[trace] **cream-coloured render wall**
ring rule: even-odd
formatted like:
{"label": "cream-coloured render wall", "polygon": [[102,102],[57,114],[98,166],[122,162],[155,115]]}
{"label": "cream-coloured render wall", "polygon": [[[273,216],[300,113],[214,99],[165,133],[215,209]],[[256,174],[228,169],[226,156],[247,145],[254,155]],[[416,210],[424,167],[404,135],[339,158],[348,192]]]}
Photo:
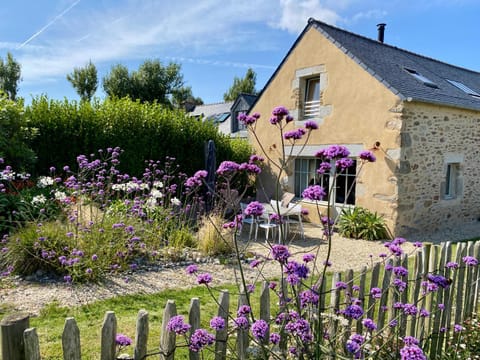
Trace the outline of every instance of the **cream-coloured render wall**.
{"label": "cream-coloured render wall", "polygon": [[[400,138],[402,102],[393,93],[317,31],[312,28],[306,33],[286,60],[282,67],[264,91],[251,112],[258,112],[262,115],[256,127],[257,134],[268,156],[277,159],[281,143],[278,131],[269,122],[272,109],[282,104],[294,113],[300,100],[298,90],[294,88],[297,72],[302,69],[320,67],[326,73],[320,78],[328,83],[320,85],[324,88],[321,98],[323,106],[330,107],[330,114],[322,119],[317,119],[321,127],[312,133],[309,144],[318,146],[318,150],[332,144],[348,144],[359,145],[368,150],[377,141],[381,143],[380,149],[375,151],[378,161],[365,167],[360,176],[357,187],[357,205],[364,206],[387,217],[389,225],[396,223],[396,212],[397,188],[392,171],[400,153]],[[263,173],[262,184],[266,191],[266,197],[275,196],[274,177]],[[303,125],[301,121],[291,122],[288,130]],[[251,137],[259,155],[263,151],[256,143],[255,139]],[[279,174],[275,167],[270,166],[274,175]],[[293,174],[290,174],[290,186]]]}
{"label": "cream-coloured render wall", "polygon": [[[398,216],[395,233],[406,236],[410,233],[426,233],[452,227],[479,220],[480,216],[480,112],[476,112],[418,103],[406,103],[403,112],[402,147],[401,161],[397,176],[399,197],[398,208]],[[454,198],[445,199],[443,195],[443,187],[446,177],[446,166],[448,162],[459,163],[459,173],[456,186],[457,193]]]}

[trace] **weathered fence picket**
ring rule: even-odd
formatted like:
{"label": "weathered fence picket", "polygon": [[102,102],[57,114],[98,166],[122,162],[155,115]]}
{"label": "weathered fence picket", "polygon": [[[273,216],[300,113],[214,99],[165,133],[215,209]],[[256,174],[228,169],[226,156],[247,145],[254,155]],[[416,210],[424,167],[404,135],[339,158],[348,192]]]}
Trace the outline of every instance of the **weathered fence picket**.
{"label": "weathered fence picket", "polygon": [[[387,306],[390,310],[396,302],[416,304],[418,310],[425,309],[430,313],[430,317],[417,316],[409,317],[408,321],[401,320],[398,325],[399,336],[412,335],[425,343],[431,358],[440,357],[447,344],[447,340],[453,335],[453,324],[460,324],[474,314],[478,308],[480,271],[478,266],[466,266],[462,261],[463,257],[468,255],[480,259],[480,242],[456,243],[456,251],[452,250],[452,243],[445,243],[440,247],[427,244],[411,258],[404,257],[386,261],[387,266],[401,266],[408,268],[409,262],[413,261],[413,271],[407,280],[414,283],[408,291],[399,291],[392,286],[394,279],[391,271],[381,271],[380,263],[374,264],[369,275],[366,266],[359,273],[349,270],[343,273],[337,272],[332,275],[331,283],[322,278],[317,281],[317,288],[322,295],[319,300],[319,306],[328,312],[335,313],[354,296],[365,303],[365,316],[375,321],[379,331],[387,329],[401,309],[384,311]],[[7,317],[0,322],[0,330],[3,359],[41,360],[39,338],[35,328],[30,328],[28,316]],[[224,290],[219,294],[217,315],[224,319],[226,327],[215,332],[215,360],[221,360],[227,358],[228,338],[228,324],[236,314],[236,307],[230,311],[230,297],[228,291]],[[174,359],[177,340],[175,333],[168,331],[167,326],[169,320],[178,313],[174,302],[169,300],[164,308],[159,348],[154,352],[164,360]],[[116,350],[117,320],[113,311],[107,311],[102,325],[101,336],[101,360],[116,360]],[[63,358],[70,360],[81,360],[80,331],[74,318],[66,318],[62,336]],[[137,317],[134,351],[132,359],[141,360],[149,356],[147,349],[149,334],[149,319],[147,310],[140,310]],[[341,325],[334,316],[328,327],[319,329],[327,332],[333,341],[342,341],[336,335],[341,329],[343,341],[353,331],[361,332],[363,328],[360,320],[350,321],[348,325]],[[272,314],[269,282],[264,282],[261,288],[259,301],[260,307],[259,318],[269,321],[276,314]],[[428,273],[440,274],[449,279],[450,286],[443,291],[428,292],[424,285]],[[235,346],[238,359],[246,359],[249,342],[248,330],[238,329],[236,344],[230,343],[231,348]],[[188,319],[191,326],[190,335],[200,327],[200,302],[198,298],[193,298],[190,304]],[[379,287],[383,290],[380,299],[375,299],[371,296],[370,289]],[[247,304],[247,293],[243,292],[239,295],[237,306]],[[280,351],[286,352],[285,336],[281,333]],[[343,279],[347,286],[346,292],[341,290],[335,285]],[[445,267],[452,260],[461,266],[455,270]],[[189,359],[196,360],[200,358],[198,353],[189,350]],[[279,306],[281,312],[285,302],[280,301]],[[286,287],[286,282],[279,282],[282,288]],[[370,286],[366,286],[368,276],[370,276]]]}

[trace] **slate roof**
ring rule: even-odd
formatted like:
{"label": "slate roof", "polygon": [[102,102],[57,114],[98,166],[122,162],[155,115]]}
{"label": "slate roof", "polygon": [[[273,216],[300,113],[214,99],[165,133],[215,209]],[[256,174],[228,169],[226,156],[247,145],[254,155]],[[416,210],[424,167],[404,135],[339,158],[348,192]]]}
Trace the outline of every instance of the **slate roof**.
{"label": "slate roof", "polygon": [[[471,96],[450,83],[447,79],[462,83],[480,95],[480,73],[460,67],[452,65],[387,44],[358,35],[335,27],[311,18],[303,31],[277,69],[265,86],[265,89],[307,31],[313,27],[384,85],[391,91],[404,100],[409,100],[449,106],[480,111],[480,97]],[[438,86],[434,87],[426,85],[410,74],[405,68],[416,71]]]}
{"label": "slate roof", "polygon": [[194,110],[190,114],[191,116],[198,117],[203,116],[207,120],[212,120],[218,122],[222,122],[226,120],[229,116],[231,107],[234,102],[230,101],[228,102],[216,103],[212,104],[200,105],[196,106]]}

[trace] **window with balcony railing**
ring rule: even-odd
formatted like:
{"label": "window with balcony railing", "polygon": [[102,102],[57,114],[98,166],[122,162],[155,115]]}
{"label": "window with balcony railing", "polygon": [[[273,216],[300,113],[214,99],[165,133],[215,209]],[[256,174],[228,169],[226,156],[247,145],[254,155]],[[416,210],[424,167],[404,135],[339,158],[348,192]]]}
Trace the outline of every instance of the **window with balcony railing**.
{"label": "window with balcony railing", "polygon": [[303,111],[303,119],[312,118],[319,116],[320,104],[320,80],[319,76],[314,78],[306,79],[305,97]]}

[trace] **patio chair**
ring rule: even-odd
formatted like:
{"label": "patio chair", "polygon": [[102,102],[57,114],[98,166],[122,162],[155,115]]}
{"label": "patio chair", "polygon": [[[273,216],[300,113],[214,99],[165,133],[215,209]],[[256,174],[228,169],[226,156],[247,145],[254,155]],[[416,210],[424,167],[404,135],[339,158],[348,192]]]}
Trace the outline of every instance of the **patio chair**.
{"label": "patio chair", "polygon": [[247,206],[248,205],[244,203],[240,203],[240,205],[242,213],[242,225],[240,231],[240,235],[242,232],[244,227],[243,225],[247,223],[250,227],[249,236],[249,240],[252,240],[251,239],[254,227],[255,229],[255,238],[257,238],[258,234],[258,227],[260,222],[259,221],[255,216],[245,216],[244,212]]}

